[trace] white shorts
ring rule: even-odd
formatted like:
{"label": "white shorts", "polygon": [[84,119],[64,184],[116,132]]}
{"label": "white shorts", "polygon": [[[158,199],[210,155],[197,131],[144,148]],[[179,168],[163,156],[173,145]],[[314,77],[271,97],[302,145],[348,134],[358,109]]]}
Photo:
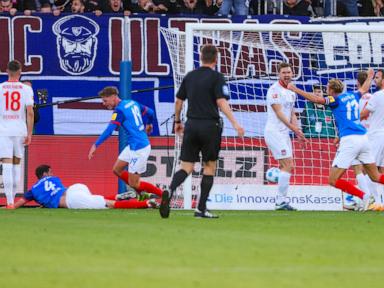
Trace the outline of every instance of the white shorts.
{"label": "white shorts", "polygon": [[25,137],[15,136],[0,136],[0,158],[11,158],[15,157],[19,158],[23,158],[24,154],[24,141]]}
{"label": "white shorts", "polygon": [[145,172],[147,168],[147,161],[150,154],[151,148],[150,144],[144,148],[135,151],[130,149],[129,145],[122,151],[118,157],[119,160],[123,161],[128,163],[128,172],[133,174],[136,173],[140,174]]}
{"label": "white shorts", "polygon": [[361,164],[367,164],[374,163],[374,160],[371,151],[367,135],[348,135],[350,136],[345,136],[341,138],[339,147],[336,153],[335,159],[332,164],[332,167],[336,167],[346,169],[350,167],[352,163],[358,163],[353,161],[356,160]]}
{"label": "white shorts", "polygon": [[384,167],[384,134],[380,134],[376,135],[368,135],[368,137],[372,153],[373,159],[374,157],[375,162],[378,167]]}
{"label": "white shorts", "polygon": [[290,138],[289,135],[285,134],[275,131],[266,130],[264,133],[265,140],[268,147],[271,151],[274,158],[276,160],[291,158],[293,157],[292,148],[292,143]]}
{"label": "white shorts", "polygon": [[66,204],[69,209],[107,209],[106,202],[103,196],[91,194],[87,186],[83,184],[74,184],[69,187],[66,191]]}

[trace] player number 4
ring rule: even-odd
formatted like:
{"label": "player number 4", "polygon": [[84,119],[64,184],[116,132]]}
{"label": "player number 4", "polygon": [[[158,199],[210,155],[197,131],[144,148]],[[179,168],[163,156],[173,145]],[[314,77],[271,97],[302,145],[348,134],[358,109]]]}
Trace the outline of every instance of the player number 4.
{"label": "player number 4", "polygon": [[21,106],[20,104],[20,100],[21,96],[19,92],[18,91],[14,91],[10,93],[11,92],[7,91],[2,95],[5,97],[5,108],[7,112],[10,108],[13,111],[19,111]]}
{"label": "player number 4", "polygon": [[353,111],[354,115],[354,120],[357,120],[359,115],[359,105],[357,101],[356,100],[352,100],[352,101],[347,102],[346,106],[347,108],[347,119],[350,120],[351,120],[352,116],[352,109]]}

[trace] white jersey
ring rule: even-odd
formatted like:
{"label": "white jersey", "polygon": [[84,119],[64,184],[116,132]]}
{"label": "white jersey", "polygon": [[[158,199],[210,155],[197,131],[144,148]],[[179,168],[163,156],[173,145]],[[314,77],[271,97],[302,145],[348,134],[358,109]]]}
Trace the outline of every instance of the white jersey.
{"label": "white jersey", "polygon": [[[359,112],[363,111],[363,110],[367,105],[369,100],[371,99],[372,95],[373,94],[367,93],[363,95],[362,96],[359,101]],[[364,126],[368,131],[370,127],[370,114],[367,119],[363,120],[360,121],[363,127]]]}
{"label": "white jersey", "polygon": [[33,91],[31,87],[20,82],[15,82],[7,81],[0,84],[0,136],[27,136],[26,113],[26,106],[33,106]]}
{"label": "white jersey", "polygon": [[294,109],[294,105],[296,100],[296,94],[293,92],[281,86],[280,82],[276,82],[268,89],[267,96],[267,121],[266,125],[265,130],[274,131],[278,131],[282,133],[288,133],[289,129],[277,116],[272,107],[273,104],[280,104],[282,108],[283,113],[290,122],[291,120],[291,116]]}
{"label": "white jersey", "polygon": [[370,116],[369,117],[370,125],[368,131],[368,135],[371,136],[380,134],[384,134],[384,90],[381,90],[374,93],[366,106],[366,109],[371,112]]}

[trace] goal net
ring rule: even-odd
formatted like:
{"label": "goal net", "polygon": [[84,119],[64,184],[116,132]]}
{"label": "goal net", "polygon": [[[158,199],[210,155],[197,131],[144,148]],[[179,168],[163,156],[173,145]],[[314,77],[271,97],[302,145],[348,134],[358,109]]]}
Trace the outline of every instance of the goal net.
{"label": "goal net", "polygon": [[[245,137],[241,139],[236,137],[236,132],[225,118],[221,152],[217,167],[215,184],[211,192],[208,207],[215,209],[273,209],[277,185],[267,181],[265,175],[268,168],[278,166],[266,145],[263,134],[267,116],[266,97],[268,88],[278,80],[278,65],[282,62],[291,63],[294,74],[294,84],[307,91],[319,88],[324,90],[329,79],[334,78],[342,79],[348,90],[356,90],[356,75],[359,70],[366,70],[369,66],[374,67],[382,63],[383,53],[384,34],[379,32],[384,29],[379,27],[328,25],[210,24],[187,24],[186,33],[173,29],[162,29],[162,33],[167,43],[172,62],[175,87],[179,87],[184,76],[187,72],[199,66],[199,55],[200,47],[205,44],[215,44],[219,50],[217,70],[224,74],[230,89],[230,103],[235,116],[246,131]],[[331,111],[325,107],[309,103],[299,96],[295,104],[295,112],[308,143],[303,147],[292,134],[294,169],[291,179],[288,195],[292,205],[303,210],[339,210],[342,204],[341,191],[328,186],[328,176],[336,150],[334,142],[337,133]],[[184,208],[193,208],[198,197],[200,188],[201,165],[196,165],[194,175],[176,192],[175,207],[184,200]],[[177,169],[181,138],[176,135],[174,170]],[[355,182],[353,173],[349,170],[344,177]]]}

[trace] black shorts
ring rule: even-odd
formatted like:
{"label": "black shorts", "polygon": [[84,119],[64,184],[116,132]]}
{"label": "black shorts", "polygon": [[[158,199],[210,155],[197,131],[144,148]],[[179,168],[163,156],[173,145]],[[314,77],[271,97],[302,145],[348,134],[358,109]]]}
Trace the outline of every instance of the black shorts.
{"label": "black shorts", "polygon": [[181,148],[180,160],[187,162],[199,162],[199,154],[201,151],[202,157],[203,162],[214,161],[218,159],[220,148],[221,143],[222,125],[221,121],[217,120],[208,120],[192,119],[188,119],[185,125],[183,140]]}

